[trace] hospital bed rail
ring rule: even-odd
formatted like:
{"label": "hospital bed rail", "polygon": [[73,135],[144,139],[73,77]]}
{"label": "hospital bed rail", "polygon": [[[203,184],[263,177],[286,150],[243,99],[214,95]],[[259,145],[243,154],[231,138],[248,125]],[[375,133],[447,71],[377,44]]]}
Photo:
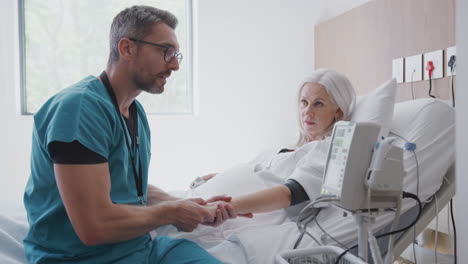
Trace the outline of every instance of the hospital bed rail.
{"label": "hospital bed rail", "polygon": [[448,170],[445,177],[442,185],[439,190],[435,193],[437,200],[438,205],[436,207],[436,202],[434,198],[431,202],[425,204],[422,210],[421,216],[420,218],[413,228],[411,228],[403,233],[396,241],[394,245],[394,256],[400,256],[407,247],[412,244],[416,236],[418,236],[430,223],[437,215],[449,202],[453,198],[456,193],[455,182],[455,165],[452,165]]}

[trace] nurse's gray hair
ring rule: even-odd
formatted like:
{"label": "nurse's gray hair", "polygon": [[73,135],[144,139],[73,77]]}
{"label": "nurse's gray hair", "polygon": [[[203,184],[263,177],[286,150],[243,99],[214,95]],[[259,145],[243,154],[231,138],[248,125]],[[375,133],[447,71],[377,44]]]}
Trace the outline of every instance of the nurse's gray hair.
{"label": "nurse's gray hair", "polygon": [[[300,97],[304,86],[308,83],[317,83],[324,86],[333,104],[335,104],[343,113],[341,120],[349,120],[353,107],[354,107],[356,94],[354,89],[347,77],[331,69],[319,69],[303,80],[299,88],[297,100],[299,108]],[[308,142],[307,136],[307,132],[305,131],[301,122],[299,110],[299,138],[297,144],[298,148]],[[340,120],[335,120],[326,132],[330,133],[333,127],[335,122]]]}
{"label": "nurse's gray hair", "polygon": [[178,23],[177,19],[174,15],[167,11],[148,6],[139,5],[141,6],[132,6],[121,11],[114,19],[112,23],[109,36],[110,42],[110,53],[108,62],[108,66],[115,63],[119,60],[119,55],[118,44],[121,39],[125,37],[137,39],[143,39],[151,33],[154,24],[158,22],[163,22],[173,29],[175,29]]}

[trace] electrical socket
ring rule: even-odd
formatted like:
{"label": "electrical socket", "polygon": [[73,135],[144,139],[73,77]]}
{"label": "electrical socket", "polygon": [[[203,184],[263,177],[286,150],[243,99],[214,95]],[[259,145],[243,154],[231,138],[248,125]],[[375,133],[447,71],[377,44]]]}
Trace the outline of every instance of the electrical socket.
{"label": "electrical socket", "polygon": [[[450,67],[449,68],[448,63],[449,61],[451,56],[454,55],[456,56],[456,46],[453,46],[446,49],[445,57],[445,61],[446,75],[447,77],[452,75]],[[456,67],[454,70],[454,75],[456,75]]]}
{"label": "electrical socket", "polygon": [[441,78],[443,77],[444,70],[443,54],[443,50],[439,50],[431,52],[427,53],[424,53],[423,63],[424,75],[424,80],[429,80],[429,73],[426,69],[427,64],[428,60],[433,62],[434,69],[432,73],[432,79]]}
{"label": "electrical socket", "polygon": [[398,58],[393,60],[392,61],[392,77],[395,78],[396,78],[397,83],[403,83],[404,81],[404,58]]}
{"label": "electrical socket", "polygon": [[405,66],[405,82],[417,81],[421,81],[423,76],[422,71],[422,54],[411,56],[405,58],[404,62]]}

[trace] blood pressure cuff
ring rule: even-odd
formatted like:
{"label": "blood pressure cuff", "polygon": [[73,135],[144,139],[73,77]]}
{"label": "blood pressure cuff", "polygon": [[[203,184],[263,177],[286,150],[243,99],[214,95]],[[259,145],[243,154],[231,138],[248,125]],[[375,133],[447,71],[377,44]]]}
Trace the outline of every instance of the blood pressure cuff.
{"label": "blood pressure cuff", "polygon": [[291,193],[291,202],[290,206],[292,206],[303,202],[309,200],[309,197],[303,187],[296,181],[292,179],[289,179],[284,185],[290,189]]}

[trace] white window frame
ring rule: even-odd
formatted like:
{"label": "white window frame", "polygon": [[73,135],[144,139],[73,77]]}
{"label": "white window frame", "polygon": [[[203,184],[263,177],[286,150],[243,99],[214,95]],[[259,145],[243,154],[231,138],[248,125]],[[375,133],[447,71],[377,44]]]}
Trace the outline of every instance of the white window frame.
{"label": "white window frame", "polygon": [[[186,46],[186,50],[183,51],[184,58],[183,59],[183,63],[187,65],[186,87],[189,95],[190,111],[186,113],[176,112],[153,112],[147,108],[145,112],[149,115],[168,117],[175,117],[179,116],[184,117],[188,117],[196,115],[196,106],[194,78],[194,69],[193,65],[194,55],[194,33],[193,35],[194,27],[194,11],[193,0],[186,0],[186,17],[187,25]],[[18,20],[19,54],[19,106],[20,114],[24,116],[31,116],[35,114],[28,111],[27,107],[26,70],[26,53],[25,36],[26,32],[25,25],[25,0],[18,0]]]}

